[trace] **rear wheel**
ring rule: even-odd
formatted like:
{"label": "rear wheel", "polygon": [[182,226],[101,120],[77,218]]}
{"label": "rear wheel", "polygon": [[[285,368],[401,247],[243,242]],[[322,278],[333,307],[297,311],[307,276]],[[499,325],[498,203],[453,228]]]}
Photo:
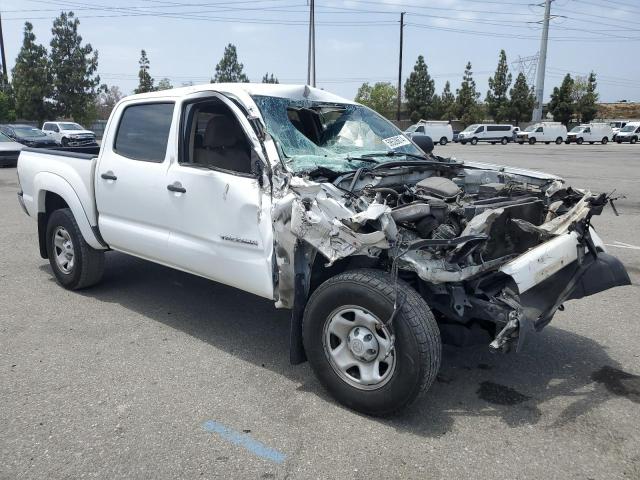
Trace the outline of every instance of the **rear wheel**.
{"label": "rear wheel", "polygon": [[104,252],[94,249],[86,243],[70,209],[66,208],[55,211],[51,214],[47,225],[46,238],[47,252],[51,267],[58,282],[64,287],[71,290],[81,289],[98,283],[102,277],[104,266]]}
{"label": "rear wheel", "polygon": [[413,288],[399,279],[401,294],[397,313],[390,326],[386,325],[393,312],[395,289],[391,276],[386,272],[362,269],[344,272],[323,283],[312,295],[306,307],[303,322],[303,338],[305,350],[311,366],[325,388],[342,404],[364,413],[375,415],[388,415],[403,409],[414,401],[419,393],[429,388],[435,379],[441,360],[441,343],[438,327],[433,315],[425,302]]}
{"label": "rear wheel", "polygon": [[442,144],[443,146],[447,144],[448,143],[448,139],[446,137],[442,137],[439,142],[441,146]]}
{"label": "rear wheel", "polygon": [[473,145],[476,145],[478,143],[478,139],[475,137],[473,138],[472,138],[470,143]]}
{"label": "rear wheel", "polygon": [[603,137],[602,141],[600,142],[604,145],[606,145],[608,143],[608,139],[607,137]]}
{"label": "rear wheel", "polygon": [[562,144],[562,138],[560,137],[558,137],[555,141],[556,144],[558,145]]}
{"label": "rear wheel", "polygon": [[536,142],[536,138],[529,138],[529,143],[530,145],[534,145]]}
{"label": "rear wheel", "polygon": [[509,141],[507,137],[503,137],[501,141],[502,146],[503,145],[507,145]]}

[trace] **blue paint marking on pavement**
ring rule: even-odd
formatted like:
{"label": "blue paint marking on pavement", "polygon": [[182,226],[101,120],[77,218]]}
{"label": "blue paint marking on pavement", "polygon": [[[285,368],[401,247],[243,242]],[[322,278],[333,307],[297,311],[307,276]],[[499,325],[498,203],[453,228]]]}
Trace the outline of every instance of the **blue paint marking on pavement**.
{"label": "blue paint marking on pavement", "polygon": [[276,450],[270,448],[258,441],[252,438],[250,435],[233,430],[218,422],[212,420],[208,420],[201,425],[205,430],[211,433],[216,433],[225,440],[242,447],[254,454],[278,464],[283,463],[286,459],[286,455]]}

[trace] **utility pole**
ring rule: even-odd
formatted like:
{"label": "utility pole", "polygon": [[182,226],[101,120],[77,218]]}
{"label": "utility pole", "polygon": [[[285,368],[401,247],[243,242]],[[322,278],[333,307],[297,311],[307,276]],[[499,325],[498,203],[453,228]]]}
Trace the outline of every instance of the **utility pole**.
{"label": "utility pole", "polygon": [[0,50],[2,65],[3,78],[2,79],[2,86],[4,87],[8,81],[6,62],[3,33],[2,30],[2,26],[1,13],[0,16]]}
{"label": "utility pole", "polygon": [[535,104],[532,116],[532,122],[540,121],[542,119],[544,96],[544,85],[546,64],[549,24],[551,15],[550,16],[551,2],[553,0],[545,0],[545,7],[539,57],[537,71],[535,91]]}
{"label": "utility pole", "polygon": [[316,86],[316,75],[315,48],[315,9],[314,0],[310,0],[309,3],[310,7],[309,26],[308,60],[308,64],[307,85],[314,87]]}
{"label": "utility pole", "polygon": [[397,103],[397,119],[399,122],[401,115],[402,86],[402,69],[403,47],[403,40],[404,18],[405,12],[401,12],[400,17],[400,34],[399,57],[398,84],[397,90],[398,94]]}

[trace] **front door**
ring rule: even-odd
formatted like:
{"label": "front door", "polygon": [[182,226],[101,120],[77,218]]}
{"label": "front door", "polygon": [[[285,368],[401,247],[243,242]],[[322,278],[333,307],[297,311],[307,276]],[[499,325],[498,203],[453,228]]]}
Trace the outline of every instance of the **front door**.
{"label": "front door", "polygon": [[252,163],[259,161],[257,139],[250,134],[251,127],[238,107],[222,95],[212,93],[205,96],[200,95],[185,102],[181,108],[182,121],[179,135],[182,141],[178,161],[172,163],[167,174],[167,183],[176,186],[169,199],[167,214],[171,221],[168,259],[178,268],[269,298],[273,298],[273,238],[270,211],[270,197],[260,185]]}

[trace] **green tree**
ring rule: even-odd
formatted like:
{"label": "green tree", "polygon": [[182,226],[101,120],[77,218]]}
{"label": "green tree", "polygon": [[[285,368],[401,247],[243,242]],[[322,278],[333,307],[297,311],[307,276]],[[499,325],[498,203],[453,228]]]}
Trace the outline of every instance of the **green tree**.
{"label": "green tree", "polygon": [[570,75],[571,74],[566,74],[560,87],[555,87],[551,95],[551,99],[548,105],[548,111],[552,114],[554,121],[557,121],[567,125],[572,118],[574,111],[574,105],[572,95],[574,81]]}
{"label": "green tree", "polygon": [[62,12],[59,17],[54,20],[52,32],[50,63],[53,91],[52,97],[56,114],[64,118],[72,118],[76,121],[88,124],[96,113],[94,108],[100,79],[96,73],[98,66],[98,51],[94,51],[91,44],[82,45],[82,38],[78,33],[79,20],[75,17],[73,12]]}
{"label": "green tree", "polygon": [[277,77],[276,78],[272,72],[271,74],[267,73],[266,72],[262,79],[262,83],[269,84],[279,84],[279,81]]}
{"label": "green tree", "polygon": [[12,122],[16,119],[14,98],[8,84],[4,89],[0,91],[0,122]]}
{"label": "green tree", "polygon": [[225,48],[224,53],[222,58],[215,68],[215,74],[211,82],[214,83],[226,82],[237,83],[248,83],[249,81],[247,76],[243,71],[243,64],[238,62],[237,51],[235,45],[229,44]]}
{"label": "green tree", "polygon": [[395,110],[397,97],[397,89],[390,82],[377,82],[371,87],[368,83],[364,83],[358,90],[355,101],[367,106],[384,116],[390,118],[393,114]]}
{"label": "green tree", "polygon": [[509,113],[508,117],[515,122],[516,125],[523,121],[530,119],[532,114],[535,103],[535,96],[532,88],[528,86],[525,75],[521,72],[517,76],[513,87],[510,91],[509,108]]}
{"label": "green tree", "polygon": [[158,82],[156,90],[160,91],[162,90],[166,90],[174,88],[169,79],[165,77],[166,78],[163,78]]}
{"label": "green tree", "polygon": [[464,125],[468,125],[480,122],[483,117],[483,113],[482,109],[478,103],[480,93],[476,91],[476,86],[473,75],[471,62],[467,62],[462,82],[460,88],[456,90],[457,95],[456,100],[456,116],[461,120]]}
{"label": "green tree", "polygon": [[141,55],[139,61],[139,70],[138,74],[139,82],[138,87],[134,91],[135,94],[150,92],[155,91],[154,80],[151,76],[149,72],[150,68],[150,62],[147,55],[145,50],[141,49]]}
{"label": "green tree", "polygon": [[13,98],[15,102],[15,117],[27,120],[35,120],[41,123],[46,120],[50,112],[50,105],[48,101],[52,93],[50,68],[46,49],[43,45],[37,44],[32,24],[26,21],[24,29],[24,34],[22,47],[16,59],[12,73],[13,83],[12,81]]}
{"label": "green tree", "polygon": [[440,97],[441,109],[442,114],[440,118],[444,120],[453,120],[456,116],[456,102],[455,95],[451,91],[450,81],[446,81],[443,91]]}
{"label": "green tree", "polygon": [[495,121],[499,123],[508,117],[509,113],[509,104],[508,93],[512,80],[512,76],[509,72],[505,50],[501,50],[500,52],[498,65],[494,75],[488,79],[489,88],[485,100],[487,112]]}
{"label": "green tree", "polygon": [[433,104],[433,98],[435,91],[435,86],[434,81],[429,75],[427,66],[422,55],[419,55],[417,60],[411,73],[405,83],[404,89],[404,93],[410,118],[415,122],[422,118],[427,118],[432,114]]}
{"label": "green tree", "polygon": [[575,80],[572,91],[572,97],[574,101],[574,105],[575,111],[578,117],[578,121],[582,123],[589,123],[596,117],[598,110],[597,104],[598,96],[596,89],[597,85],[595,72],[591,72],[588,77],[577,77]]}

